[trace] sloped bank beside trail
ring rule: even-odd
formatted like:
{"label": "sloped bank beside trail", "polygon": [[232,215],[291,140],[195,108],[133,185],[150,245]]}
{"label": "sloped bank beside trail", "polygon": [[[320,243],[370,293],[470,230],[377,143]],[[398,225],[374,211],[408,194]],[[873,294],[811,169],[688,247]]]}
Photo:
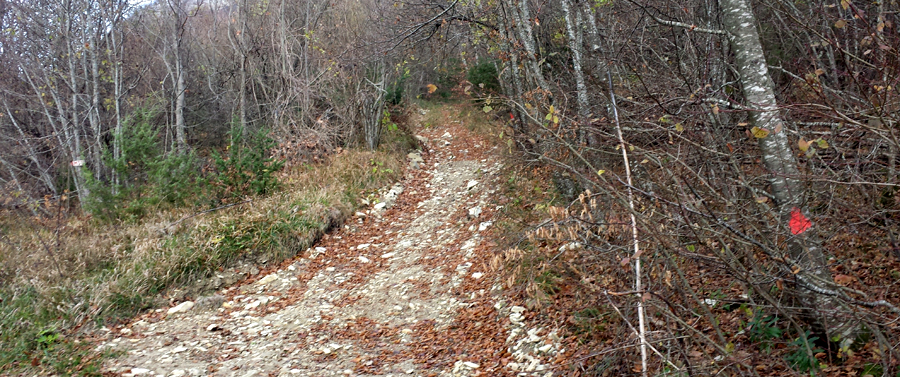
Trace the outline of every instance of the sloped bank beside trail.
{"label": "sloped bank beside trail", "polygon": [[403,180],[393,187],[380,202],[350,218],[343,227],[327,235],[306,252],[237,285],[218,291],[217,295],[148,313],[121,327],[111,329],[97,348],[121,351],[122,355],[104,364],[106,374],[128,376],[387,376],[391,375],[450,376],[554,375],[549,364],[562,353],[554,330],[528,327],[530,315],[523,307],[506,305],[497,276],[487,265],[496,246],[488,237],[498,207],[495,200],[501,166],[496,149],[455,120],[422,130],[419,136],[427,138],[427,154],[410,154],[410,166]]}

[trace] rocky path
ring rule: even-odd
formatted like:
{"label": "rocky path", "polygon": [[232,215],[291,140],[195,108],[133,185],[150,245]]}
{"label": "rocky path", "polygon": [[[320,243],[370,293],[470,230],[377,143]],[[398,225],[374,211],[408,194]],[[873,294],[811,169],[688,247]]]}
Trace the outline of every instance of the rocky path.
{"label": "rocky path", "polygon": [[523,307],[505,304],[497,274],[491,271],[488,264],[496,246],[489,239],[494,213],[499,209],[494,200],[500,167],[496,151],[456,121],[423,130],[420,136],[426,138],[431,153],[410,155],[410,166],[404,179],[384,194],[381,200],[351,218],[344,227],[327,235],[313,248],[210,297],[151,312],[122,327],[111,329],[99,348],[121,351],[121,356],[106,362],[105,371],[112,375],[183,376],[493,376],[507,375],[550,376],[553,358],[561,354],[554,331],[526,326],[531,316]]}

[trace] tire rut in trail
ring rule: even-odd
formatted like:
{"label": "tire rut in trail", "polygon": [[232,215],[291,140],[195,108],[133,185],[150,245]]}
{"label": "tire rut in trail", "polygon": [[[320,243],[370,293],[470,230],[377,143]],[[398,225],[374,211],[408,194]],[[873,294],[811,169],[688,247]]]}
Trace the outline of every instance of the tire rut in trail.
{"label": "tire rut in trail", "polygon": [[421,169],[409,169],[403,181],[391,190],[397,196],[392,206],[351,217],[344,227],[326,236],[315,247],[251,282],[220,291],[224,302],[218,309],[198,306],[184,312],[168,314],[164,309],[150,313],[111,333],[99,347],[125,351],[123,356],[106,362],[105,370],[114,374],[128,375],[195,376],[283,376],[481,375],[492,376],[512,374],[503,367],[508,361],[506,318],[497,311],[492,291],[494,276],[486,271],[492,244],[484,239],[496,207],[491,202],[500,166],[495,152],[456,121],[423,132],[432,150]]}

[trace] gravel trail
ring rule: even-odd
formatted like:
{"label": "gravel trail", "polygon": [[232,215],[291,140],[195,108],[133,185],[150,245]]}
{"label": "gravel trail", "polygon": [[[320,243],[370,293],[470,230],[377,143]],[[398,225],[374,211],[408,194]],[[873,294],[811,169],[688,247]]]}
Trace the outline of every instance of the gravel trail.
{"label": "gravel trail", "polygon": [[496,246],[488,236],[498,207],[494,200],[501,166],[495,150],[456,121],[420,131],[430,153],[409,155],[410,165],[404,179],[382,195],[381,200],[350,218],[342,228],[329,233],[315,246],[292,259],[208,297],[148,313],[119,328],[111,329],[99,347],[120,351],[122,355],[105,363],[104,371],[111,375],[134,376],[445,376],[553,375],[542,360],[557,354],[554,332],[538,328],[528,329],[525,308],[505,305],[497,276],[487,266]]}

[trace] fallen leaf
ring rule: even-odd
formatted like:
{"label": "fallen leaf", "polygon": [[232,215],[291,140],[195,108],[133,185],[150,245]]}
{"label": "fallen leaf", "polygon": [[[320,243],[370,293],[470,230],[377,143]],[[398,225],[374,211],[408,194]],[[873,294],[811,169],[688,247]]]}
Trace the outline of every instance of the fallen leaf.
{"label": "fallen leaf", "polygon": [[751,133],[753,137],[761,139],[762,138],[764,138],[769,135],[769,131],[763,128],[756,127],[752,127],[751,129]]}
{"label": "fallen leaf", "polygon": [[847,24],[847,22],[846,21],[841,19],[841,20],[836,21],[834,25],[836,29],[837,28],[840,29],[846,26]]}
{"label": "fallen leaf", "polygon": [[838,284],[843,285],[841,286],[846,286],[853,282],[857,280],[855,277],[847,275],[841,274],[839,274],[834,277],[834,281]]}
{"label": "fallen leaf", "polygon": [[430,94],[434,93],[437,89],[436,85],[432,84],[428,84],[427,87],[429,95]]}

